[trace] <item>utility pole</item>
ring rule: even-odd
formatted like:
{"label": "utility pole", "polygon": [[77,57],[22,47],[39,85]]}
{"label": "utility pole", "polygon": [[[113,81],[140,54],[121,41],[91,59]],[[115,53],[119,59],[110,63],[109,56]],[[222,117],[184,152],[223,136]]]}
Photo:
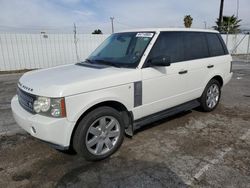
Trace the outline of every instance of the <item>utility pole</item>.
{"label": "utility pole", "polygon": [[77,32],[76,25],[74,22],[74,28],[73,32],[74,34],[74,38],[75,50],[77,62],[81,61],[80,60],[78,53],[77,40]]}
{"label": "utility pole", "polygon": [[[239,8],[239,0],[237,0],[236,14],[236,18],[238,21]],[[235,32],[235,42],[237,39],[237,32]],[[237,48],[236,49],[237,51]],[[248,56],[247,55],[247,57],[248,57]]]}
{"label": "utility pole", "polygon": [[223,18],[223,12],[224,4],[224,0],[221,0],[220,6],[219,19],[219,26],[218,24],[219,28],[218,26],[219,31],[221,31],[221,29]]}
{"label": "utility pole", "polygon": [[114,20],[114,17],[110,17],[112,29],[112,33],[114,33],[114,22],[113,24]]}
{"label": "utility pole", "polygon": [[208,22],[204,21],[204,28],[207,29],[207,23]]}
{"label": "utility pole", "polygon": [[237,0],[237,6],[236,17],[238,20],[239,7],[239,0]]}
{"label": "utility pole", "polygon": [[226,45],[228,48],[228,40],[230,27],[229,26],[229,21],[230,21],[229,19],[227,25],[227,30],[226,41]]}
{"label": "utility pole", "polygon": [[249,50],[250,46],[250,33],[248,31],[248,39],[247,52],[247,62],[249,62],[249,56],[250,56],[249,52],[250,48]]}

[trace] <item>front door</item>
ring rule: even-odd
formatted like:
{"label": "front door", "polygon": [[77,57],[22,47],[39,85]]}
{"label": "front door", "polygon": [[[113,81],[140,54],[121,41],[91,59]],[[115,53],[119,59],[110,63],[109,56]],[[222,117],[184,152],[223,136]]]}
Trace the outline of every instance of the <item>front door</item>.
{"label": "front door", "polygon": [[[182,40],[183,42],[182,32],[161,32],[148,57],[142,70],[142,99],[143,107],[142,105],[143,115],[145,116],[164,110],[183,103],[187,101],[187,95],[186,95],[188,83],[188,64],[183,59],[183,55],[184,53]],[[171,62],[170,66],[156,66],[151,62],[150,64],[151,59],[158,57],[167,57]]]}

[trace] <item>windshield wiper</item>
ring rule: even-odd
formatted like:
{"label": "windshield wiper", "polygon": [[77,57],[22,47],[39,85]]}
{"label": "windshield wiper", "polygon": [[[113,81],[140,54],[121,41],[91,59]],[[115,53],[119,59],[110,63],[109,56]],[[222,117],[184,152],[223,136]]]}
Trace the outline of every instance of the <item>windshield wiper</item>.
{"label": "windshield wiper", "polygon": [[93,61],[89,59],[84,59],[86,60],[76,63],[79,64],[94,64],[94,61]]}
{"label": "windshield wiper", "polygon": [[85,59],[85,61],[81,63],[89,63],[94,64],[94,61],[89,59]]}
{"label": "windshield wiper", "polygon": [[98,60],[93,60],[95,61],[102,64],[116,67],[120,68],[120,66],[118,64],[111,62],[99,59],[100,60],[96,59]]}

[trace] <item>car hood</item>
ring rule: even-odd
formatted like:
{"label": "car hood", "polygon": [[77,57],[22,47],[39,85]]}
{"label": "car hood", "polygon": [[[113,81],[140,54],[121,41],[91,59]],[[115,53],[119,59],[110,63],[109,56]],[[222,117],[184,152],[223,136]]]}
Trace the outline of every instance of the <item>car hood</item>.
{"label": "car hood", "polygon": [[25,73],[20,79],[18,84],[21,89],[29,93],[36,95],[50,97],[63,97],[91,91],[98,90],[105,88],[112,87],[125,84],[134,82],[140,80],[140,74],[138,69],[118,68],[110,66],[103,66],[99,67],[78,65],[74,64],[60,66],[51,68],[32,71]]}

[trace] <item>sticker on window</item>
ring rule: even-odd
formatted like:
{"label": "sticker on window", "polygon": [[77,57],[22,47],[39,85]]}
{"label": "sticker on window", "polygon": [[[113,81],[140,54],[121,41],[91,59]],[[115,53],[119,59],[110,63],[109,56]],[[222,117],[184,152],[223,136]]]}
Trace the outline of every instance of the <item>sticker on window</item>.
{"label": "sticker on window", "polygon": [[154,34],[152,33],[138,33],[137,32],[136,37],[145,37],[152,38]]}

